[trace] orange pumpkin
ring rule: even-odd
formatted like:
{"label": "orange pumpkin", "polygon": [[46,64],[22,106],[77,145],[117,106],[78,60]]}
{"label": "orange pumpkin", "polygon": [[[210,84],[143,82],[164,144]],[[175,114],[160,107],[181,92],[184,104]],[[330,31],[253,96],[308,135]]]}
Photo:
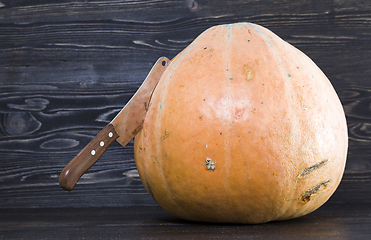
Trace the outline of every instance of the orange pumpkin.
{"label": "orange pumpkin", "polygon": [[186,48],[174,58],[154,91],[142,130],[135,138],[135,160],[142,182],[149,193],[162,208],[180,218],[195,221],[236,223],[258,223],[295,218],[312,212],[328,200],[340,183],[345,166],[348,142],[346,120],[341,103],[331,84],[324,74],[306,55],[265,28],[251,23],[239,23],[212,27],[204,32]]}

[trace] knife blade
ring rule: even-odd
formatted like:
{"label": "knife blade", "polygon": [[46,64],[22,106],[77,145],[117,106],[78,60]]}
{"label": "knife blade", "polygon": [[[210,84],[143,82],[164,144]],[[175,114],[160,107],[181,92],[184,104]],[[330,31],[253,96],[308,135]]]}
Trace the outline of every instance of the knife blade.
{"label": "knife blade", "polygon": [[107,125],[82,149],[65,167],[62,171],[59,178],[59,185],[64,189],[70,191],[72,190],[78,181],[87,170],[95,164],[111,144],[116,140],[123,146],[130,142],[141,129],[142,129],[145,116],[149,106],[150,99],[154,90],[162,75],[170,63],[169,59],[165,57],[161,57],[156,62],[147,76],[145,80],[135,94],[125,106],[108,125]]}

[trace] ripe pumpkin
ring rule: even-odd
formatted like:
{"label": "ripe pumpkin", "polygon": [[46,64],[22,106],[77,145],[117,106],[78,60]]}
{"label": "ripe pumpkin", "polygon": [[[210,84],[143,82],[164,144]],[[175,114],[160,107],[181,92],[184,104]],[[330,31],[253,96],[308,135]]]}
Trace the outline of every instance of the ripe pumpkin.
{"label": "ripe pumpkin", "polygon": [[237,23],[209,28],[173,59],[154,91],[142,130],[134,139],[135,160],[142,182],[149,193],[162,208],[180,218],[195,221],[234,223],[258,223],[295,218],[312,212],[328,200],[340,183],[345,167],[348,142],[346,121],[342,105],[330,82],[319,68],[306,55],[265,28],[251,23]]}

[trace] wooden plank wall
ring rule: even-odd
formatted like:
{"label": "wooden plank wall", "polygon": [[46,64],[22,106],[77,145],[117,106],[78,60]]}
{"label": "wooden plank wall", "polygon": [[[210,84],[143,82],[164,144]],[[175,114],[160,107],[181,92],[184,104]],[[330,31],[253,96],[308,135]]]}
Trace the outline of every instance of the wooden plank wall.
{"label": "wooden plank wall", "polygon": [[0,207],[73,207],[96,206],[153,205],[156,204],[145,191],[138,176],[133,158],[133,143],[124,148],[114,143],[100,160],[84,177],[72,192],[63,191],[58,185],[58,175],[65,165],[108,123],[130,98],[139,86],[157,58],[161,56],[173,57],[190,43],[200,33],[213,25],[246,21],[263,25],[310,56],[331,80],[344,106],[349,128],[349,152],[345,175],[340,187],[330,201],[335,202],[369,202],[371,198],[371,43],[371,2],[367,0],[284,0],[280,1],[268,0],[116,0],[111,1],[65,0],[0,0],[0,203]]}

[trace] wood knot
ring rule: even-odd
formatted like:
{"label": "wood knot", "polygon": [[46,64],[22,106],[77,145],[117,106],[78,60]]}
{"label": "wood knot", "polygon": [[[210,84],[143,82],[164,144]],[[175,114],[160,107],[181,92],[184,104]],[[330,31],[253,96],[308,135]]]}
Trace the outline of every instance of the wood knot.
{"label": "wood knot", "polygon": [[28,134],[32,133],[36,131],[41,127],[41,123],[35,119],[31,113],[27,112],[12,112],[14,113],[9,113],[5,114],[4,119],[4,124],[3,128],[6,134],[11,135],[17,135]]}

